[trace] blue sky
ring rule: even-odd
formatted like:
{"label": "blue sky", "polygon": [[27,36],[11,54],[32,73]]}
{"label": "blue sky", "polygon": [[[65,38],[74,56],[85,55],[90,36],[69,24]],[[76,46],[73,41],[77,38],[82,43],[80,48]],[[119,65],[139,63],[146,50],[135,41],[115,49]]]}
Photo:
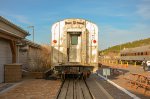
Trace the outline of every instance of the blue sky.
{"label": "blue sky", "polygon": [[150,37],[150,0],[1,0],[0,7],[0,15],[6,18],[12,22],[20,26],[24,29],[30,32],[31,34],[28,38],[28,39],[32,40],[32,29],[26,28],[32,24],[35,28],[35,40],[37,43],[44,44],[49,44],[51,41],[51,28],[52,24],[58,21],[62,20],[66,18],[82,18],[90,21],[98,25],[99,29],[99,49],[104,49],[109,47],[115,45],[121,44],[127,42],[131,42],[135,40],[138,40]]}

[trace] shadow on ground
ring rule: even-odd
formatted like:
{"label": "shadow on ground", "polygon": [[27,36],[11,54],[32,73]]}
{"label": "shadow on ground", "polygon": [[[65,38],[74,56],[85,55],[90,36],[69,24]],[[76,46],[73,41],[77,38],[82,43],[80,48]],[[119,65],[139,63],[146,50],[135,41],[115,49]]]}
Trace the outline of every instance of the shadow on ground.
{"label": "shadow on ground", "polygon": [[122,68],[111,68],[110,66],[102,65],[97,71],[98,73],[104,76],[106,75],[103,75],[103,69],[107,69],[105,68],[110,69],[110,76],[107,76],[107,78],[111,80],[116,79],[118,79],[118,76],[123,75],[124,77],[125,74],[131,72]]}

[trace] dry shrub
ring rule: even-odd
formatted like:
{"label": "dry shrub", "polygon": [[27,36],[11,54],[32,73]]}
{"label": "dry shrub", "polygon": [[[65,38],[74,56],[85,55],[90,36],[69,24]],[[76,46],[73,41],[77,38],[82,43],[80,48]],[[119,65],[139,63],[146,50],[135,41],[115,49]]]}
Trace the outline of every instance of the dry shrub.
{"label": "dry shrub", "polygon": [[32,52],[32,55],[30,60],[32,61],[29,63],[29,67],[31,71],[37,72],[41,71],[40,72],[46,71],[46,70],[51,68],[51,59],[50,55],[51,53],[51,49],[50,45],[42,45],[40,49],[36,51]]}

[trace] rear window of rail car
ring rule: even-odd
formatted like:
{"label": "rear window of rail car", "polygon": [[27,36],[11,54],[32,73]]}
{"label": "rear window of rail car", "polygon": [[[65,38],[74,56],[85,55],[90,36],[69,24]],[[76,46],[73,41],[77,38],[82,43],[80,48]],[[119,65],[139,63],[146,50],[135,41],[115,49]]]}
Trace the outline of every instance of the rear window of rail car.
{"label": "rear window of rail car", "polygon": [[71,44],[73,45],[77,45],[78,43],[78,36],[76,35],[72,35],[71,38]]}

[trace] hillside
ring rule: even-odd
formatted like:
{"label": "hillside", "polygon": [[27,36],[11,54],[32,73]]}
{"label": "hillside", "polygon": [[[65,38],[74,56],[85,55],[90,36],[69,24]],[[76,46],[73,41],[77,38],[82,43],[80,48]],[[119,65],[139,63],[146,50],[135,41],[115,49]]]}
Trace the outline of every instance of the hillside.
{"label": "hillside", "polygon": [[125,48],[132,48],[141,46],[148,45],[150,44],[150,38],[146,38],[148,39],[137,40],[132,42],[130,42],[123,44],[110,47],[107,49],[100,51],[100,53],[103,52],[103,54],[114,53],[119,53],[120,51],[121,50]]}

